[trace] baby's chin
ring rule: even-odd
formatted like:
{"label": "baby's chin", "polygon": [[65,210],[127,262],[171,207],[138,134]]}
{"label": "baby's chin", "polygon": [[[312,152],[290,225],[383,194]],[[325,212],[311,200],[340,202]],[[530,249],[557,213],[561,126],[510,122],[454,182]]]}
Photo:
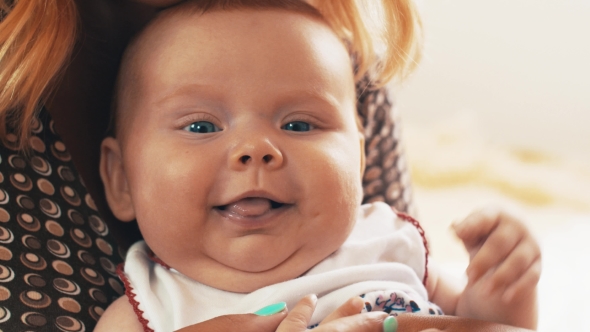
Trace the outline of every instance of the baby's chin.
{"label": "baby's chin", "polygon": [[240,293],[250,293],[264,287],[268,286],[296,278],[304,274],[325,257],[312,259],[307,255],[297,255],[295,254],[283,259],[272,261],[260,259],[258,262],[217,262],[214,275],[204,276],[206,280],[197,280],[211,287],[231,292]]}

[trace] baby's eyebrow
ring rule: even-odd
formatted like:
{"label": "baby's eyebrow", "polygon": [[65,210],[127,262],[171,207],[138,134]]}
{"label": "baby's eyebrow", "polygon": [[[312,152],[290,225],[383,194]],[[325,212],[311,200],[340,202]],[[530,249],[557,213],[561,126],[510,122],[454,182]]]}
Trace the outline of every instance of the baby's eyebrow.
{"label": "baby's eyebrow", "polygon": [[[302,89],[289,87],[287,83],[284,87],[275,87],[276,90],[268,92],[276,95],[275,102],[277,107],[288,105],[296,105],[313,104],[336,110],[341,108],[341,103],[337,97],[332,93],[328,91],[313,88],[313,87]],[[202,101],[206,101],[215,103],[217,102],[221,103],[227,91],[220,90],[218,86],[201,83],[192,83],[180,86],[176,88],[171,88],[169,92],[154,102],[154,106],[161,107],[170,102],[183,97],[198,98]]]}
{"label": "baby's eyebrow", "polygon": [[171,101],[175,100],[181,97],[191,97],[193,98],[198,97],[203,99],[216,100],[220,100],[222,96],[218,90],[213,86],[208,84],[196,83],[182,85],[176,88],[171,88],[169,92],[164,94],[161,98],[157,99],[154,103],[155,106],[160,107]]}
{"label": "baby's eyebrow", "polygon": [[286,92],[280,99],[282,104],[309,104],[307,103],[320,104],[331,108],[340,109],[340,103],[337,97],[330,93],[326,91],[319,91],[312,89],[304,89],[302,90],[294,90]]}

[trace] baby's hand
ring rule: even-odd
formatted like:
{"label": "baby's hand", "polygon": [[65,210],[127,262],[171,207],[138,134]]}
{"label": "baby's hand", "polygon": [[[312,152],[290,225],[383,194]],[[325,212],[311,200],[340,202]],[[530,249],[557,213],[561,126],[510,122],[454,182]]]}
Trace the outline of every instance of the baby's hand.
{"label": "baby's hand", "polygon": [[510,303],[516,296],[521,297],[529,294],[535,290],[540,277],[541,269],[541,252],[538,244],[529,231],[519,219],[503,210],[495,208],[487,208],[472,213],[460,223],[453,225],[456,234],[463,242],[470,255],[470,263],[467,269],[468,283],[466,291],[480,279],[483,294],[478,292],[478,296],[496,294],[501,294],[501,302]]}
{"label": "baby's hand", "polygon": [[539,246],[523,223],[517,218],[503,210],[495,208],[487,208],[473,213],[460,223],[454,226],[455,231],[464,244],[470,255],[470,263],[467,269],[468,284],[457,300],[455,315],[497,322],[535,330],[537,323],[537,311],[536,286],[540,278],[541,266],[541,255]]}

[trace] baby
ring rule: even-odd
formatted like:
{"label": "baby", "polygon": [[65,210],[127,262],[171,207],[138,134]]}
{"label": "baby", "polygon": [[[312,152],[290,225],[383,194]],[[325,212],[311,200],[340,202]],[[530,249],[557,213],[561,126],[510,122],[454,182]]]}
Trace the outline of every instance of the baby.
{"label": "baby", "polygon": [[[446,313],[533,327],[536,321],[536,282],[538,278],[538,246],[519,222],[505,218],[463,223],[456,229],[472,256],[468,285],[463,289],[455,288],[426,263],[424,240],[415,226],[381,203],[361,206],[364,141],[357,124],[354,75],[348,49],[314,8],[301,1],[258,1],[256,6],[246,4],[200,8],[199,2],[189,2],[165,11],[149,25],[127,50],[121,69],[116,102],[115,137],[106,138],[102,144],[101,174],[110,207],[117,218],[126,222],[136,219],[145,240],[129,249],[122,277],[128,289],[125,295],[108,308],[98,326],[106,330],[115,329],[124,320],[135,320],[156,331],[173,331],[220,315],[250,312],[281,300],[292,306],[306,294],[316,293],[319,299],[309,326],[316,325],[348,298],[364,295],[365,310],[440,314],[439,306]],[[118,309],[133,306],[138,317],[118,317]]]}

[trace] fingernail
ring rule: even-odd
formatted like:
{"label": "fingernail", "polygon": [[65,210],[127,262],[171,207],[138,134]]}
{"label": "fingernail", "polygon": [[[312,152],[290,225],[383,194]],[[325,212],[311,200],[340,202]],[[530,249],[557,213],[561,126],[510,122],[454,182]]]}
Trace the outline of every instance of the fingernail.
{"label": "fingernail", "polygon": [[273,304],[267,306],[260,309],[253,313],[259,316],[270,316],[279,313],[283,311],[287,308],[287,306],[285,302],[281,302]]}
{"label": "fingernail", "polygon": [[383,332],[396,332],[398,327],[398,323],[394,316],[388,316],[383,322]]}

